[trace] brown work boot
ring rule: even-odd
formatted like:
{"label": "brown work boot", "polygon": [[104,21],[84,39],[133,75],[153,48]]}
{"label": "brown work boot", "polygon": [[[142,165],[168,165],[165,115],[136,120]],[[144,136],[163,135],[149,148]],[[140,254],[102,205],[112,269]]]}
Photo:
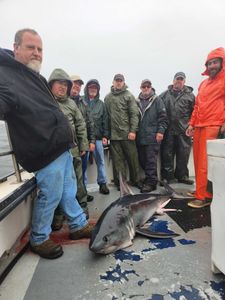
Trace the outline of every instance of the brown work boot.
{"label": "brown work boot", "polygon": [[94,227],[94,225],[88,223],[86,226],[81,229],[77,231],[71,232],[70,235],[70,239],[75,240],[81,239],[84,238],[89,238],[91,237],[91,233]]}
{"label": "brown work boot", "polygon": [[55,259],[63,255],[63,250],[61,245],[57,244],[56,244],[51,240],[49,239],[44,242],[38,245],[30,245],[30,249],[35,253],[44,258],[51,259]]}
{"label": "brown work boot", "polygon": [[65,218],[63,214],[54,214],[53,220],[51,225],[52,231],[57,231],[61,229],[63,225],[64,220]]}

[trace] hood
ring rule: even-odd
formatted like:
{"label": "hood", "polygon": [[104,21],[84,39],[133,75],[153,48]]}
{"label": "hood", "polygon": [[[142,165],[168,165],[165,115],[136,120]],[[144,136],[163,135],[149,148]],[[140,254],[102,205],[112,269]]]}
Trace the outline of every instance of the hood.
{"label": "hood", "polygon": [[99,99],[100,95],[99,90],[100,92],[100,85],[98,80],[96,79],[92,79],[88,81],[85,86],[84,91],[84,96],[85,100],[88,100],[89,96],[88,98],[88,86],[92,84],[96,84],[98,88],[98,92],[95,98],[95,99]]}
{"label": "hood", "polygon": [[0,62],[2,66],[4,64],[5,65],[13,63],[11,62],[15,63],[16,61],[14,59],[14,55],[13,51],[10,51],[12,50],[0,48]]}
{"label": "hood", "polygon": [[29,68],[25,65],[14,59],[14,52],[8,49],[6,49],[0,48],[0,65],[5,65],[14,67],[19,68],[26,68],[32,70]]}
{"label": "hood", "polygon": [[67,95],[70,96],[70,92],[72,87],[72,81],[71,81],[69,76],[64,70],[57,68],[58,69],[54,69],[50,76],[48,80],[48,83],[50,87],[51,88],[54,81],[59,80],[64,80],[68,82],[68,86]]}
{"label": "hood", "polygon": [[[221,58],[223,60],[222,65],[222,70],[225,70],[225,49],[222,47],[218,47],[220,48],[217,48],[213,50],[208,54],[205,64],[206,65],[209,60],[216,58]],[[206,67],[206,70],[201,74],[204,75],[210,75],[208,74],[208,70]]]}
{"label": "hood", "polygon": [[155,89],[153,88],[152,87],[150,94],[148,96],[144,97],[141,91],[140,93],[139,93],[137,101],[144,100],[148,100],[154,96],[155,95],[156,95]]}

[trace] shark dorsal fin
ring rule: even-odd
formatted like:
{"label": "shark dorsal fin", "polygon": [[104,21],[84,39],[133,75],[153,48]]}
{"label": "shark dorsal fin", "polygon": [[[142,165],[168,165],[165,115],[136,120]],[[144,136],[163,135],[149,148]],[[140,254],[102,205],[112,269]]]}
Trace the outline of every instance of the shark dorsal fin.
{"label": "shark dorsal fin", "polygon": [[124,197],[122,196],[131,195],[129,194],[133,195],[134,194],[129,186],[125,180],[123,180],[121,172],[119,173],[120,187],[120,198]]}

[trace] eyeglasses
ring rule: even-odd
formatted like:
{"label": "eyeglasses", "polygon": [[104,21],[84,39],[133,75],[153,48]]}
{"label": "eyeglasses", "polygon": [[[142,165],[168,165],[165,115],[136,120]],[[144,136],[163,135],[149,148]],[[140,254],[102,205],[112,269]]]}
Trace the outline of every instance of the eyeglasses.
{"label": "eyeglasses", "polygon": [[144,89],[147,88],[151,88],[151,86],[147,85],[145,85],[140,88]]}

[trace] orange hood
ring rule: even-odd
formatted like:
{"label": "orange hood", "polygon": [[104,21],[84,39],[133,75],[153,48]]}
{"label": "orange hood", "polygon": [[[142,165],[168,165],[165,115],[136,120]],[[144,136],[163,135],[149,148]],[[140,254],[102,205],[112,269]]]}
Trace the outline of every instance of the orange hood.
{"label": "orange hood", "polygon": [[[225,70],[225,49],[222,47],[218,47],[220,48],[217,48],[213,50],[208,54],[207,59],[205,65],[206,65],[209,60],[216,58],[222,58],[223,62],[222,70]],[[201,74],[204,75],[208,75],[208,70],[206,66],[206,70]]]}

